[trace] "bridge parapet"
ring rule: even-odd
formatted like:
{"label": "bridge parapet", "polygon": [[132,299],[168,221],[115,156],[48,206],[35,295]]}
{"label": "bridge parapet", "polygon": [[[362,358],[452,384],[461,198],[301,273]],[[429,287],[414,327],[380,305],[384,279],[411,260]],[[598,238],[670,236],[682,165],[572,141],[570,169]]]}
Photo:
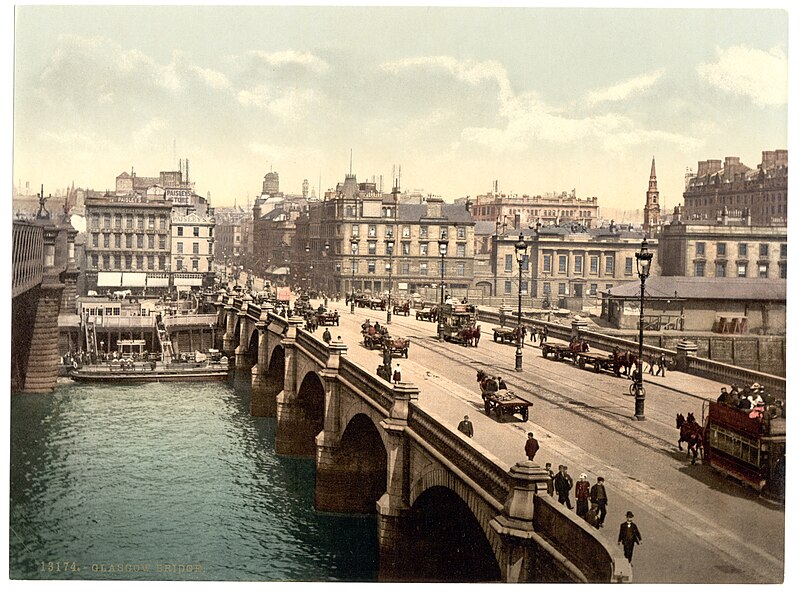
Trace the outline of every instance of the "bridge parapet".
{"label": "bridge parapet", "polygon": [[367,374],[364,369],[345,358],[340,361],[339,372],[339,381],[366,400],[374,402],[384,416],[388,417],[393,405],[392,390],[391,385],[378,377]]}
{"label": "bridge parapet", "polygon": [[12,231],[12,298],[17,296],[42,283],[44,264],[44,231],[42,227],[31,223],[20,221],[14,221]]}

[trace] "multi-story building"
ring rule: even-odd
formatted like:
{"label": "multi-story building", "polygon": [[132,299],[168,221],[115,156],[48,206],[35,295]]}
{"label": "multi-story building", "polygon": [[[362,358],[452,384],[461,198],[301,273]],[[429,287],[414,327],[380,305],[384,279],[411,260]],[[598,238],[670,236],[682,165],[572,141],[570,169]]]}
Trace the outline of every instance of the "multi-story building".
{"label": "multi-story building", "polygon": [[216,223],[214,232],[215,238],[215,256],[224,260],[228,258],[237,258],[246,254],[249,230],[252,226],[252,212],[238,207],[231,208],[214,208],[214,214]]}
{"label": "multi-story building", "polygon": [[[598,305],[600,292],[637,278],[635,255],[641,248],[642,234],[613,224],[608,228],[584,229],[577,224],[526,229],[507,229],[504,234],[495,236],[493,253],[495,295],[517,298],[519,289],[519,266],[516,260],[515,246],[521,234],[527,248],[527,255],[522,264],[522,294],[536,306],[547,303],[579,311],[582,307]],[[650,251],[660,253],[658,240],[647,240]],[[659,258],[657,254],[654,259],[651,274],[658,274]]]}
{"label": "multi-story building", "polygon": [[[423,287],[440,286],[444,274],[444,283],[452,294],[465,294],[473,280],[474,237],[472,217],[463,205],[447,204],[439,197],[429,196],[424,203],[404,204],[398,200],[399,193],[385,194],[378,191],[374,183],[357,183],[355,175],[349,173],[324,202],[309,203],[308,211],[297,220],[292,267],[296,282],[334,293],[369,291],[376,294],[389,290],[390,281],[393,295],[408,296]],[[439,240],[446,240],[447,253],[441,258]]]}
{"label": "multi-story building", "polygon": [[545,226],[549,226],[575,222],[589,228],[597,227],[599,205],[597,197],[577,198],[574,190],[569,193],[539,195],[535,196],[497,193],[496,189],[493,193],[477,196],[471,206],[474,221],[491,221],[510,226],[531,225],[539,224]]}
{"label": "multi-story building", "polygon": [[688,176],[684,193],[685,219],[689,221],[701,221],[713,223],[722,217],[722,210],[727,209],[728,218],[741,218],[748,208],[753,224],[761,226],[766,225],[787,226],[788,151],[784,150],[762,151],[762,161],[755,170],[741,163],[739,157],[726,157],[724,161],[712,159],[698,162],[697,174]]}
{"label": "multi-story building", "polygon": [[279,173],[271,171],[264,175],[264,180],[262,184],[262,194],[265,194],[275,196],[280,194],[279,179]]}
{"label": "multi-story building", "polygon": [[[213,210],[206,199],[193,193],[192,184],[184,179],[182,171],[161,172],[158,178],[144,177],[126,172],[116,177],[116,191],[99,196],[88,190],[84,198],[87,223],[85,248],[86,266],[86,290],[103,291],[118,289],[129,289],[138,293],[155,293],[167,291],[170,287],[207,286],[213,283]],[[197,227],[198,246],[195,254],[193,242],[186,246],[188,253],[178,254],[178,228],[188,228],[192,237]],[[188,178],[188,159],[185,172]]]}
{"label": "multi-story building", "polygon": [[746,219],[729,219],[723,208],[723,216],[719,223],[710,224],[691,221],[685,222],[676,220],[663,227],[659,237],[661,269],[662,276],[677,276],[715,278],[748,278],[787,279],[787,226],[753,225]]}

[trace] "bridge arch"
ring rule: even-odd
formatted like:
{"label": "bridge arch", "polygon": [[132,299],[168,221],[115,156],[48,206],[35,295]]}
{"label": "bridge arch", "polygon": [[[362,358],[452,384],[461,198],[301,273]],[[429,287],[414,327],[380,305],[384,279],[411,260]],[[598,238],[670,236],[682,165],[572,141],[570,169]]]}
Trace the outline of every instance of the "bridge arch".
{"label": "bridge arch", "polygon": [[293,430],[295,434],[292,438],[293,442],[299,446],[298,456],[314,456],[316,452],[316,445],[315,438],[323,430],[325,411],[325,391],[323,383],[319,375],[315,371],[306,373],[298,389],[294,405],[294,415]]}
{"label": "bridge arch", "polygon": [[499,540],[486,521],[479,519],[461,495],[448,487],[436,485],[425,490],[417,496],[411,507],[406,528],[407,541],[414,544],[407,549],[408,569],[413,574],[405,577],[410,581],[437,582],[499,582],[502,578],[499,560]]}

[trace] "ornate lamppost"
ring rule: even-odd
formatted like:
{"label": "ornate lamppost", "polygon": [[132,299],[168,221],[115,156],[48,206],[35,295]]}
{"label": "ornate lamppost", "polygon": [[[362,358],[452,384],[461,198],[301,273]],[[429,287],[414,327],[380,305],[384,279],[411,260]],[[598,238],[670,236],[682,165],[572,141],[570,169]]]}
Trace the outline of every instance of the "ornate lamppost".
{"label": "ornate lamppost", "polygon": [[391,323],[392,315],[392,270],[393,266],[392,265],[394,242],[393,238],[390,237],[385,239],[386,247],[386,253],[388,256],[388,261],[386,266],[388,273],[388,290],[387,313],[386,321],[388,325]]}
{"label": "ornate lamppost", "polygon": [[441,263],[440,267],[441,275],[441,280],[440,284],[441,290],[440,306],[438,312],[437,329],[438,341],[444,341],[443,312],[443,307],[445,299],[444,292],[445,257],[447,253],[449,242],[446,235],[446,231],[442,231],[440,238],[438,239],[439,253],[441,257]]}
{"label": "ornate lamppost", "polygon": [[642,365],[643,351],[643,343],[645,291],[645,284],[646,280],[649,276],[653,253],[648,251],[647,240],[644,238],[641,245],[640,251],[635,254],[637,266],[637,272],[641,282],[640,289],[639,339],[638,359],[636,377],[634,381],[635,387],[635,416],[637,420],[645,420],[644,408],[645,400],[645,391],[643,385]]}
{"label": "ornate lamppost", "polygon": [[355,314],[355,287],[354,289],[356,263],[357,265],[356,254],[358,253],[359,239],[357,236],[352,236],[350,241],[351,245],[351,254],[352,258],[351,263],[351,270],[352,274],[351,285],[351,293],[350,308],[351,314]]}
{"label": "ornate lamppost", "polygon": [[520,233],[518,242],[515,243],[514,247],[516,259],[518,263],[519,272],[518,295],[518,303],[516,341],[515,366],[515,371],[519,372],[522,371],[522,361],[523,357],[522,338],[521,308],[522,300],[522,282],[523,264],[528,251],[522,233]]}

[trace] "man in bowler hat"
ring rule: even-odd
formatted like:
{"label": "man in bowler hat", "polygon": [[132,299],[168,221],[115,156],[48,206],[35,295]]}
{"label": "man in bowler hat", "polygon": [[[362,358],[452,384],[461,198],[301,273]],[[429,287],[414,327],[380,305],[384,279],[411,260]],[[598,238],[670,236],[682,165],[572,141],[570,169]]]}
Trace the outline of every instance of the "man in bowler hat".
{"label": "man in bowler hat", "polygon": [[626,514],[626,521],[621,524],[618,537],[618,543],[623,545],[625,557],[628,559],[629,563],[632,563],[633,550],[635,544],[640,544],[642,540],[641,535],[637,526],[633,521],[634,514],[629,510]]}

